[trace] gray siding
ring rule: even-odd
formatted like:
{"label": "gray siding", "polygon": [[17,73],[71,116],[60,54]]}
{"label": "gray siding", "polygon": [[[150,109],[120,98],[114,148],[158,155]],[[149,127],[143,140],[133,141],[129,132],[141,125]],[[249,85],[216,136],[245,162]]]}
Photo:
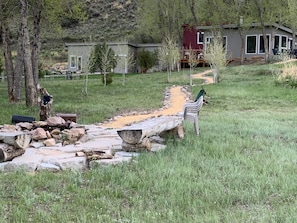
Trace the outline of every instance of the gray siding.
{"label": "gray siding", "polygon": [[[113,49],[115,53],[118,57],[118,62],[116,67],[114,70],[115,73],[123,73],[136,72],[137,69],[136,64],[136,56],[138,51],[144,49],[152,52],[153,51],[158,49],[162,45],[158,44],[131,44],[127,42],[109,42],[108,45]],[[68,48],[68,70],[75,72],[88,72],[88,64],[90,55],[96,43],[66,43],[66,47]],[[81,68],[79,65],[79,58],[81,58]]]}
{"label": "gray siding", "polygon": [[[271,25],[266,27],[266,33],[269,37],[269,54],[273,55],[273,51],[274,49],[280,52],[287,51],[293,48],[295,48],[295,44],[293,44],[292,39],[293,35],[291,30],[285,27],[277,25]],[[260,47],[260,39],[263,39],[262,30],[257,26],[253,27],[255,28],[251,28],[245,33],[244,40],[244,56],[246,59],[250,59],[254,57],[265,57],[265,52],[262,50],[263,46]],[[241,50],[242,42],[239,33],[238,29],[235,27],[229,26],[231,27],[226,27],[223,31],[222,35],[227,38],[227,49],[228,57],[233,59],[240,58],[241,54]],[[247,51],[247,39],[250,39],[251,35],[256,41],[255,52],[252,53]],[[211,37],[212,35],[211,27],[205,27],[202,26],[197,28],[201,29],[206,28],[205,33],[205,37]]]}

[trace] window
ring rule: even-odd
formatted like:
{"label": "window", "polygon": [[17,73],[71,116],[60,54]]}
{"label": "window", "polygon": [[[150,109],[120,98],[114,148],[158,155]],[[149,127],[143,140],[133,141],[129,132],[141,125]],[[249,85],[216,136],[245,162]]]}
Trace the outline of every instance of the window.
{"label": "window", "polygon": [[[227,44],[227,36],[223,36],[223,46],[226,50]],[[208,44],[212,42],[213,37],[208,37],[210,36],[206,37],[206,44]]]}
{"label": "window", "polygon": [[70,68],[76,68],[76,56],[75,55],[71,55],[70,58]]}
{"label": "window", "polygon": [[256,53],[257,41],[257,36],[255,35],[253,36],[247,36],[246,39],[246,53],[249,54],[254,54]]}
{"label": "window", "polygon": [[281,39],[281,48],[283,49],[287,49],[287,36],[282,36]]}
{"label": "window", "polygon": [[198,32],[197,35],[197,44],[203,44],[204,42],[204,32]]}
{"label": "window", "polygon": [[[264,53],[265,53],[265,48],[263,35],[260,35],[259,38],[260,39],[259,42],[259,54]],[[268,43],[268,50],[270,47],[270,35],[266,35],[266,36]]]}
{"label": "window", "polygon": [[206,39],[205,43],[208,44],[212,42],[210,41],[214,38],[213,37],[209,37],[209,36],[204,39]]}
{"label": "window", "polygon": [[274,44],[274,49],[279,50],[280,42],[280,36],[279,35],[275,35]]}

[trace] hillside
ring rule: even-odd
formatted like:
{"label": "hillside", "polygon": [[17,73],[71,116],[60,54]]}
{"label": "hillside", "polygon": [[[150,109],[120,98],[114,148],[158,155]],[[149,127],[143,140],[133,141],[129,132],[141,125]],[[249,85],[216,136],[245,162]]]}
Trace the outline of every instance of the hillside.
{"label": "hillside", "polygon": [[[137,4],[135,0],[87,0],[87,12],[88,18],[86,21],[79,23],[76,21],[69,21],[64,23],[62,38],[64,42],[90,41],[112,41],[121,40],[128,37],[132,33],[136,26],[136,22],[135,15],[137,8]],[[51,37],[54,39],[57,37]]]}

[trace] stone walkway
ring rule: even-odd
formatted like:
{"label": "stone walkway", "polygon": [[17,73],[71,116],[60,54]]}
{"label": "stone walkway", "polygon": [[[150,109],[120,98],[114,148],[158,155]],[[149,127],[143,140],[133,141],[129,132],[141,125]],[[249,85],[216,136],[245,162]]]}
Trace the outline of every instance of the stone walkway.
{"label": "stone walkway", "polygon": [[[150,114],[128,115],[115,117],[107,122],[97,125],[84,125],[87,131],[88,141],[62,146],[62,144],[57,144],[52,147],[41,147],[37,148],[31,147],[27,148],[25,153],[21,156],[15,158],[11,161],[0,163],[0,172],[17,171],[15,170],[23,169],[28,172],[44,171],[45,170],[55,172],[68,169],[75,170],[83,170],[96,167],[96,166],[113,165],[128,161],[129,161],[140,154],[136,153],[126,152],[122,151],[122,140],[117,133],[117,130],[128,124],[145,120],[152,117],[156,117],[162,115],[176,115],[181,112],[182,112],[183,106],[187,99],[187,92],[182,87],[179,86],[170,88],[169,102],[165,107]],[[106,154],[112,155],[113,159],[105,159],[95,160],[88,162],[85,156],[80,155],[82,151],[102,151]],[[165,148],[165,145],[157,144],[152,144],[152,152]],[[194,78],[201,78],[206,79],[207,83],[211,82],[210,78],[203,76],[208,73],[206,71],[202,74],[194,75]]]}

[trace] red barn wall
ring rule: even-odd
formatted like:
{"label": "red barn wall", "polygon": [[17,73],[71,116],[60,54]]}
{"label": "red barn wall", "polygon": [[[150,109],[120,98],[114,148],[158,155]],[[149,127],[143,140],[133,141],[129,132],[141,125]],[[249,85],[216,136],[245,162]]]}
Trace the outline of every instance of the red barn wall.
{"label": "red barn wall", "polygon": [[188,26],[189,25],[184,25],[183,28],[183,48],[185,49],[189,49],[191,47],[192,49],[201,50],[203,49],[203,44],[197,44],[197,35],[198,30],[196,28]]}

